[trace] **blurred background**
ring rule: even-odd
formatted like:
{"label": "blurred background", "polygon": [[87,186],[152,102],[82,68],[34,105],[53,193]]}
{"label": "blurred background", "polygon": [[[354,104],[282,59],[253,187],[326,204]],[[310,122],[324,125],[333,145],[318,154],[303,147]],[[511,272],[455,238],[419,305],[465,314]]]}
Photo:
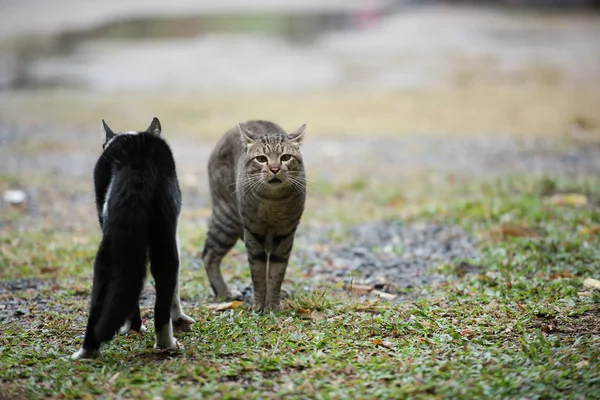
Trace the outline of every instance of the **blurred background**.
{"label": "blurred background", "polygon": [[600,3],[595,0],[422,1],[414,0],[205,0],[138,1],[0,0],[0,188],[4,194],[0,230],[47,225],[62,230],[95,229],[91,173],[103,141],[100,119],[104,118],[114,130],[144,130],[153,116],[159,117],[176,154],[187,207],[207,211],[206,159],[217,137],[240,120],[269,118],[290,131],[307,122],[308,132],[304,151],[310,177],[322,199],[333,197],[363,207],[362,193],[378,187],[394,187],[393,199],[463,180],[486,180],[505,174],[594,174],[600,171],[598,151],[600,120]]}

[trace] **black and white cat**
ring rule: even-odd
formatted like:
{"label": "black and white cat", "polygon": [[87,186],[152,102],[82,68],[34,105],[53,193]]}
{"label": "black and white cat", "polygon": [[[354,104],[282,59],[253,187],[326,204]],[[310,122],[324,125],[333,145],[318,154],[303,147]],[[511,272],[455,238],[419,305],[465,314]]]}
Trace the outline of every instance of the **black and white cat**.
{"label": "black and white cat", "polygon": [[173,336],[173,326],[180,331],[189,331],[194,320],[183,313],[179,296],[179,242],[177,232],[178,219],[181,207],[181,193],[178,182],[174,158],[166,141],[160,137],[161,127],[159,120],[155,117],[146,131],[114,133],[102,120],[106,135],[102,153],[94,168],[94,180],[97,212],[103,236],[95,258],[92,296],[87,325],[82,348],[71,356],[75,359],[99,357],[101,343],[110,341],[119,330],[124,334],[131,329],[139,332],[144,330],[140,316],[139,299],[144,283],[149,258],[151,272],[155,281],[156,297],[154,313],[156,337],[155,348],[174,348],[179,345]]}

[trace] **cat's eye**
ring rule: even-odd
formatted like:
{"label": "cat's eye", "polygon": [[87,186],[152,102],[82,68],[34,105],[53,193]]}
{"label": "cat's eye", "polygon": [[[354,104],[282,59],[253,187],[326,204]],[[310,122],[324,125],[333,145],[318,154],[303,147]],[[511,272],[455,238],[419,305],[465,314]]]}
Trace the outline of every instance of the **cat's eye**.
{"label": "cat's eye", "polygon": [[281,156],[280,159],[283,162],[289,161],[292,157],[290,154],[285,154]]}
{"label": "cat's eye", "polygon": [[260,163],[266,163],[268,160],[266,156],[257,156],[255,159]]}

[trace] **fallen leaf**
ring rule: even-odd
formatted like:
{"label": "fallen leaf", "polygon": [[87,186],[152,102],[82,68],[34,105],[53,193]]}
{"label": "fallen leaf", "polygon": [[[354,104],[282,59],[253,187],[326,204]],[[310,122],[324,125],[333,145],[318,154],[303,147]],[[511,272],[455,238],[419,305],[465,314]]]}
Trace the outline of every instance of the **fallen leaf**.
{"label": "fallen leaf", "polygon": [[488,367],[492,365],[496,365],[498,362],[494,359],[492,358],[482,364],[483,367]]}
{"label": "fallen leaf", "polygon": [[378,339],[373,339],[371,342],[371,344],[378,346],[376,345],[380,345],[382,344],[382,340]]}
{"label": "fallen leaf", "polygon": [[589,366],[589,362],[587,360],[583,360],[581,361],[575,365],[576,367],[576,368],[580,369]]}
{"label": "fallen leaf", "polygon": [[387,341],[382,341],[381,345],[387,348],[391,349],[393,346],[393,344],[391,342]]}
{"label": "fallen leaf", "polygon": [[396,299],[397,296],[393,294],[388,293],[376,290],[374,290],[371,292],[375,294],[378,296],[383,299],[389,300],[393,300]]}
{"label": "fallen leaf", "polygon": [[582,235],[592,235],[596,234],[600,232],[600,227],[598,226],[595,226],[591,227],[585,227],[580,229],[579,232]]}
{"label": "fallen leaf", "polygon": [[362,294],[366,294],[372,291],[373,287],[366,285],[350,285],[349,284],[348,289],[355,294],[362,295]]}
{"label": "fallen leaf", "polygon": [[310,314],[310,318],[316,321],[319,321],[324,320],[327,318],[325,314],[323,312],[317,311],[315,311]]}
{"label": "fallen leaf", "polygon": [[303,308],[301,308],[297,311],[299,315],[300,314],[308,314],[312,311],[311,310]]}
{"label": "fallen leaf", "polygon": [[562,206],[566,205],[573,206],[586,206],[588,202],[587,197],[582,194],[573,193],[571,194],[555,194],[547,199],[548,203],[553,206]]}
{"label": "fallen leaf", "polygon": [[109,377],[108,383],[111,384],[117,379],[120,374],[120,372],[115,373],[110,379]]}
{"label": "fallen leaf", "polygon": [[554,331],[555,329],[554,325],[551,322],[550,324],[542,326],[542,328],[541,328],[544,333],[549,333]]}
{"label": "fallen leaf", "polygon": [[504,225],[500,228],[500,232],[503,238],[504,237],[524,237],[529,235],[528,231],[524,228],[523,227],[515,226]]}
{"label": "fallen leaf", "polygon": [[419,321],[422,325],[428,328],[433,328],[433,325],[425,321]]}
{"label": "fallen leaf", "polygon": [[549,276],[549,279],[553,280],[563,278],[575,278],[575,275],[571,274],[573,273],[565,272],[556,272],[558,273],[554,273]]}
{"label": "fallen leaf", "polygon": [[592,292],[587,291],[585,292],[578,292],[578,296],[583,297],[593,297]]}
{"label": "fallen leaf", "polygon": [[522,311],[526,311],[526,307],[524,305],[517,303],[516,302],[516,306],[522,310]]}
{"label": "fallen leaf", "polygon": [[471,334],[473,332],[469,329],[464,329],[460,331],[461,336],[467,336]]}
{"label": "fallen leaf", "polygon": [[45,266],[40,268],[40,273],[44,274],[47,273],[52,274],[57,272],[57,267],[53,266]]}
{"label": "fallen leaf", "polygon": [[583,282],[584,287],[594,289],[600,290],[600,281],[592,278],[586,278]]}
{"label": "fallen leaf", "polygon": [[234,309],[240,306],[244,302],[240,301],[232,301],[230,302],[210,304],[206,306],[209,311],[220,311],[230,309]]}

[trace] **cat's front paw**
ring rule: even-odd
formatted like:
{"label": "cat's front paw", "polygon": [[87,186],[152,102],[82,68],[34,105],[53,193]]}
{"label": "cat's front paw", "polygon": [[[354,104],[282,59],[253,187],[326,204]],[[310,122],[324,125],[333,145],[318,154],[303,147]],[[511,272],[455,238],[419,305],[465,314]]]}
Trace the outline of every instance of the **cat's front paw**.
{"label": "cat's front paw", "polygon": [[97,358],[101,356],[100,350],[99,349],[95,349],[87,350],[83,348],[81,348],[81,349],[71,355],[71,359],[73,360],[86,359],[93,359]]}
{"label": "cat's front paw", "polygon": [[183,349],[183,345],[173,337],[171,339],[166,341],[162,343],[156,342],[154,346],[155,351],[156,350],[172,350]]}
{"label": "cat's front paw", "polygon": [[243,296],[242,292],[236,289],[230,289],[231,294],[230,295],[228,300],[242,301],[243,300]]}
{"label": "cat's front paw", "polygon": [[182,313],[177,318],[172,320],[174,332],[189,332],[191,331],[191,327],[195,322],[195,320],[188,316]]}

